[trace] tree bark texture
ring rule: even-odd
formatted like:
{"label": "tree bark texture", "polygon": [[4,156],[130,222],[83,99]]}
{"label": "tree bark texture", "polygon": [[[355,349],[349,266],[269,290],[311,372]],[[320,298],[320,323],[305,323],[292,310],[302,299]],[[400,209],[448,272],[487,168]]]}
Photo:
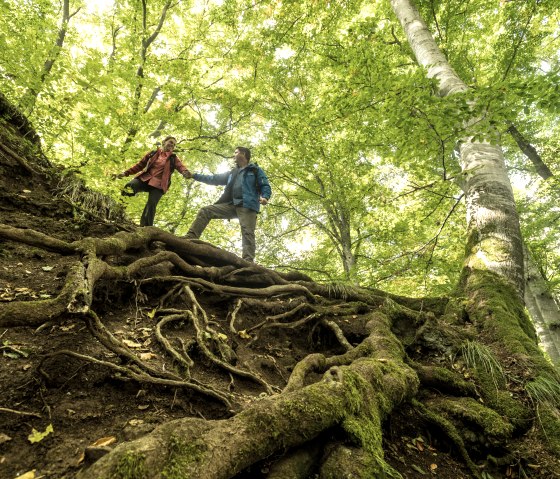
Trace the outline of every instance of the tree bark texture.
{"label": "tree bark texture", "polygon": [[[522,243],[518,216],[501,148],[496,144],[475,141],[468,137],[463,139],[460,149],[460,163],[466,182],[465,191],[467,211],[468,237],[464,268],[468,271],[475,269],[490,270],[513,284],[521,298],[523,297],[524,281]],[[443,97],[466,91],[468,87],[458,76],[440,50],[415,6],[411,0],[391,0],[391,5],[405,32],[419,65],[427,69],[428,77],[438,79],[439,95]],[[473,118],[465,118],[465,125],[474,120]]]}
{"label": "tree bark texture", "polygon": [[534,323],[542,346],[545,351],[554,364],[560,365],[560,309],[547,287],[546,281],[533,260],[530,253],[526,247],[525,251],[526,267],[526,273],[525,304]]}
{"label": "tree bark texture", "polygon": [[530,161],[532,162],[535,167],[536,171],[542,179],[546,180],[554,175],[549,168],[543,161],[534,146],[530,144],[517,128],[512,124],[507,130],[516,142],[519,147]]}

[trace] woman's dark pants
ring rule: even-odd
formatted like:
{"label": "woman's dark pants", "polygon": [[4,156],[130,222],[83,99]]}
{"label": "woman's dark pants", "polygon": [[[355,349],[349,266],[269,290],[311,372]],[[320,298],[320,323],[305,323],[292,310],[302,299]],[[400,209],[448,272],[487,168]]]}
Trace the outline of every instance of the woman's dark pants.
{"label": "woman's dark pants", "polygon": [[142,192],[146,192],[149,194],[148,199],[142,214],[140,222],[140,226],[153,226],[154,219],[157,205],[164,193],[161,189],[151,186],[137,178],[135,178],[125,185],[125,187],[131,187],[135,194]]}

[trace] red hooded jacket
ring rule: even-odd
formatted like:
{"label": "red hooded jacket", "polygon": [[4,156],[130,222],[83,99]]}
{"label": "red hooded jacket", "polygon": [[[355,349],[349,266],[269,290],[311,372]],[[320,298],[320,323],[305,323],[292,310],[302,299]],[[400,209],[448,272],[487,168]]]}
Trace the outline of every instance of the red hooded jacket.
{"label": "red hooded jacket", "polygon": [[[125,176],[128,176],[137,173],[136,178],[138,178],[149,183],[151,178],[149,171],[151,167],[163,151],[159,147],[153,155],[152,152],[147,152],[141,160],[130,168],[123,172]],[[161,188],[165,194],[170,186],[171,168],[171,162],[169,157],[165,163],[161,178]],[[188,171],[188,170],[175,154],[175,168],[181,175]],[[147,178],[141,178],[148,172]]]}

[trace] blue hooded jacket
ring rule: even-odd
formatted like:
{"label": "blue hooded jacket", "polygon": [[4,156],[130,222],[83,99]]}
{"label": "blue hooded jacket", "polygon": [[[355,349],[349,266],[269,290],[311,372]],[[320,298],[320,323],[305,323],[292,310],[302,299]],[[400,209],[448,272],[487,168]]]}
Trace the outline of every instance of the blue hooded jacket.
{"label": "blue hooded jacket", "polygon": [[216,203],[227,203],[232,201],[233,178],[234,174],[238,173],[242,175],[242,185],[243,207],[259,212],[260,208],[259,198],[261,196],[269,200],[271,196],[271,188],[267,177],[263,170],[255,163],[249,163],[246,167],[240,171],[237,167],[228,172],[212,175],[194,174],[192,179],[211,185],[225,185],[226,187],[223,194]]}

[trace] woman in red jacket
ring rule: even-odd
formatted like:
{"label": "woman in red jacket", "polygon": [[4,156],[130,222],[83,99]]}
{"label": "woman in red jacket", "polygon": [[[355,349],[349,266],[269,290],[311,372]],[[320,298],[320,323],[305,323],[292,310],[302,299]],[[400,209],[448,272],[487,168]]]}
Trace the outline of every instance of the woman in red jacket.
{"label": "woman in red jacket", "polygon": [[122,173],[115,176],[119,178],[138,173],[135,178],[126,184],[124,188],[132,188],[131,192],[123,190],[122,194],[126,196],[133,196],[140,192],[148,192],[149,196],[141,217],[140,226],[152,226],[154,219],[157,205],[162,196],[166,193],[170,185],[171,175],[175,169],[186,178],[190,178],[191,174],[176,155],[173,152],[177,142],[173,136],[168,136],[163,140],[162,147],[154,151],[148,153],[136,164]]}

